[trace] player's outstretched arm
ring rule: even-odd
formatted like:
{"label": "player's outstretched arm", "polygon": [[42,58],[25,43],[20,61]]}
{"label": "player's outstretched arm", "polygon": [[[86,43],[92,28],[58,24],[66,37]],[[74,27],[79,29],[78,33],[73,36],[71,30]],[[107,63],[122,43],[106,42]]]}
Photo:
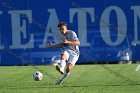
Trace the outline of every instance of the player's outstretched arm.
{"label": "player's outstretched arm", "polygon": [[63,42],[67,44],[74,45],[80,45],[80,41],[78,40],[72,40],[70,41],[66,39],[64,39]]}
{"label": "player's outstretched arm", "polygon": [[48,43],[47,46],[49,48],[62,48],[63,47],[63,43],[56,44]]}

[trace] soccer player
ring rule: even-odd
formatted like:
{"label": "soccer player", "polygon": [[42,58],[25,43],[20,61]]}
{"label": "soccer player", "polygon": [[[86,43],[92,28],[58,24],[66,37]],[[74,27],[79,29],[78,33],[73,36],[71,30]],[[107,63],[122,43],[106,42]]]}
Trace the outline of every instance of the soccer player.
{"label": "soccer player", "polygon": [[[72,69],[77,61],[79,57],[79,48],[80,42],[78,38],[77,37],[76,33],[74,31],[70,30],[67,29],[67,24],[64,22],[60,22],[58,25],[58,27],[60,31],[62,34],[63,36],[64,34],[64,38],[61,43],[57,44],[48,43],[47,46],[47,47],[52,48],[63,48],[63,53],[61,55],[60,65],[56,65],[56,70],[60,72],[63,76],[56,82],[56,85],[60,85],[69,74]],[[66,65],[66,70],[65,68]]]}

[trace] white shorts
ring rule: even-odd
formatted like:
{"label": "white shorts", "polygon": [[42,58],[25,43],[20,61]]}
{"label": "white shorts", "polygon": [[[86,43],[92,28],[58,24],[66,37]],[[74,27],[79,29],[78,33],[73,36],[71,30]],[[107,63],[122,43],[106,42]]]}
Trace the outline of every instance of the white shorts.
{"label": "white shorts", "polygon": [[67,59],[67,64],[70,63],[73,65],[75,65],[75,64],[77,61],[79,57],[79,54],[74,51],[70,50],[65,50],[62,54],[66,55]]}

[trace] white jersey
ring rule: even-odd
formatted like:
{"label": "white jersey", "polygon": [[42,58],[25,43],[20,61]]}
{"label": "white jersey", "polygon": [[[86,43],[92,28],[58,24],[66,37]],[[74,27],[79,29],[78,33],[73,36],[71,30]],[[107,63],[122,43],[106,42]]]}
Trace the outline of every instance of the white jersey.
{"label": "white jersey", "polygon": [[[68,30],[67,34],[64,36],[65,39],[70,40],[79,40],[75,32],[71,30]],[[64,51],[67,50],[72,50],[79,53],[79,46],[78,45],[74,45],[66,44],[64,42],[63,47]]]}

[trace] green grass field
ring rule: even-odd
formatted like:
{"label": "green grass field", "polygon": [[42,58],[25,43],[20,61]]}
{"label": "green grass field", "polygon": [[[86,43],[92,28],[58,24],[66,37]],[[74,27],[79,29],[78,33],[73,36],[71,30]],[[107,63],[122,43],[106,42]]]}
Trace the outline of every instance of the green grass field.
{"label": "green grass field", "polygon": [[[76,65],[70,75],[66,78],[64,83],[62,84],[64,85],[55,85],[56,80],[62,76],[57,72],[53,66],[40,66],[36,67],[44,71],[44,77],[42,81],[34,81],[32,77],[33,72],[37,71],[32,67],[34,66],[1,66],[0,69],[0,93],[139,93],[140,91],[140,71],[136,72],[134,71],[137,65],[138,64],[130,64],[132,65],[124,64],[116,64],[106,65],[104,66],[100,64],[98,65],[88,64],[90,65]],[[48,73],[50,74],[46,74],[46,72]]]}

